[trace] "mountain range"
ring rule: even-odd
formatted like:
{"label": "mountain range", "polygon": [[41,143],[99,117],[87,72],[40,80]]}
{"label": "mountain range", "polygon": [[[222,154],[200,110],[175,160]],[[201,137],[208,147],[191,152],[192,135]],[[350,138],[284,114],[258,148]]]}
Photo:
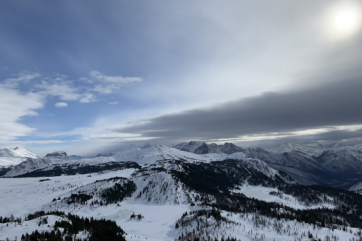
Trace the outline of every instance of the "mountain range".
{"label": "mountain range", "polygon": [[[0,179],[0,239],[9,238],[13,240],[23,235],[38,240],[59,232],[59,237],[65,238],[70,235],[74,239],[91,240],[97,232],[84,225],[92,220],[108,222],[109,227],[115,221],[114,227],[107,235],[111,235],[114,229],[120,240],[290,240],[339,240],[361,239],[362,235],[359,231],[362,226],[362,200],[359,193],[362,192],[362,185],[358,176],[360,150],[356,147],[318,148],[290,143],[265,149],[259,148],[241,148],[229,142],[221,145],[192,141],[167,147],[162,145],[146,145],[142,148],[132,145],[118,152],[87,158],[70,158],[65,152],[57,151],[42,157],[35,156],[28,151],[22,151],[23,155],[2,157],[0,164],[7,170]],[[3,164],[9,159],[18,159],[19,163]],[[352,179],[347,177],[347,173],[356,175],[356,180],[352,184]],[[77,217],[89,218],[75,225]],[[342,179],[336,175],[340,170],[346,174]],[[308,183],[321,185],[300,185]],[[348,185],[342,183],[347,181]]]}

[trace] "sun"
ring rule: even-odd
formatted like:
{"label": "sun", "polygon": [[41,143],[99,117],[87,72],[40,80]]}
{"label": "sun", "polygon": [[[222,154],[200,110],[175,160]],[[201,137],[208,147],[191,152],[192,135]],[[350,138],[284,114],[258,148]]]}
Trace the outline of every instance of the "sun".
{"label": "sun", "polygon": [[358,12],[350,10],[346,10],[342,12],[341,12],[335,16],[334,22],[335,28],[339,31],[351,31],[357,27],[359,22]]}
{"label": "sun", "polygon": [[330,9],[329,14],[328,21],[329,31],[336,37],[349,37],[353,35],[358,32],[361,28],[362,18],[362,13],[361,6],[356,4],[348,3],[336,5]]}

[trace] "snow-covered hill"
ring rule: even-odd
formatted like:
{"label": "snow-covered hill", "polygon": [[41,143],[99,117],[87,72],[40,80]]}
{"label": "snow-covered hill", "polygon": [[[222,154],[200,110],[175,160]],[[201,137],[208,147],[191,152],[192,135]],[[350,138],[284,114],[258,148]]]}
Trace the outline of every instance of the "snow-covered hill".
{"label": "snow-covered hill", "polygon": [[52,164],[51,160],[48,158],[36,158],[38,159],[27,158],[26,160],[17,165],[5,174],[4,177],[9,177],[20,176],[27,173],[41,169],[51,166]]}
{"label": "snow-covered hill", "polygon": [[[318,222],[312,223],[302,218],[317,214],[310,219],[326,215],[326,224],[333,211],[328,209],[314,209],[323,207],[338,208],[340,201],[337,196],[343,193],[343,198],[359,200],[346,191],[336,189],[320,190],[297,185],[286,176],[271,168],[262,161],[246,157],[241,153],[214,155],[213,159],[219,156],[219,161],[208,161],[210,157],[204,157],[206,161],[198,161],[191,159],[199,155],[180,151],[162,146],[154,146],[149,150],[134,154],[141,150],[128,151],[129,153],[118,154],[118,158],[129,158],[133,161],[139,161],[141,168],[129,168],[81,175],[29,178],[0,178],[0,216],[7,217],[13,216],[22,218],[21,223],[12,223],[0,224],[0,239],[15,239],[16,234],[18,238],[26,232],[50,230],[55,221],[66,217],[48,216],[48,224],[42,224],[40,218],[24,221],[24,217],[37,211],[60,211],[90,218],[113,220],[127,232],[126,240],[188,240],[196,235],[202,238],[224,239],[234,237],[238,240],[310,240],[310,235],[323,240],[336,236],[348,239],[358,236],[358,229],[349,227],[345,229],[337,220],[344,219],[337,214],[333,228],[323,227]],[[107,161],[117,157],[102,157],[102,159],[94,158],[93,164]],[[58,160],[65,163],[72,160]],[[82,158],[80,165],[86,164]]]}

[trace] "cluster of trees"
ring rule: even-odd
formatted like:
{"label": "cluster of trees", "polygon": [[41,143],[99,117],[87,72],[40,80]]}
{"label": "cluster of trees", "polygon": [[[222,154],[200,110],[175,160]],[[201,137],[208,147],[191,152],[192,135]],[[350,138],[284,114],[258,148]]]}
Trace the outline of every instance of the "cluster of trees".
{"label": "cluster of trees", "polygon": [[[126,197],[130,197],[137,188],[136,184],[132,181],[122,177],[115,177],[107,179],[98,180],[94,183],[99,183],[114,182],[113,186],[106,188],[98,194],[100,199],[94,199],[95,193],[91,193],[87,194],[82,192],[80,192],[73,194],[69,197],[65,197],[64,200],[68,205],[76,203],[85,204],[88,202],[86,201],[93,199],[89,204],[92,205],[101,205],[101,206],[119,202],[123,201]],[[56,202],[56,199],[52,200]]]}
{"label": "cluster of trees", "polygon": [[76,203],[85,204],[88,200],[92,199],[93,196],[91,195],[86,194],[82,193],[77,193],[79,194],[71,194],[71,196],[66,198],[66,202],[69,204]]}
{"label": "cluster of trees", "polygon": [[[278,219],[295,220],[324,227],[328,227],[332,228],[336,225],[348,226],[362,228],[362,200],[360,195],[346,190],[331,187],[319,186],[304,186],[296,184],[284,182],[281,178],[276,178],[272,179],[260,172],[251,170],[247,170],[235,160],[228,160],[221,162],[216,162],[199,164],[189,163],[179,163],[185,171],[179,171],[175,170],[171,171],[174,178],[183,183],[185,187],[198,193],[201,199],[201,204],[232,212],[252,213],[256,211],[265,216]],[[337,206],[333,209],[325,208],[321,208],[310,210],[297,210],[278,203],[268,203],[257,199],[249,198],[242,194],[230,192],[237,185],[242,184],[245,180],[252,185],[260,185],[270,187],[276,187],[280,190],[273,195],[280,195],[283,193],[291,195],[307,205],[311,204],[330,203]],[[207,196],[211,195],[215,198],[210,202]]]}
{"label": "cluster of trees", "polygon": [[116,183],[111,187],[106,189],[102,192],[101,196],[103,200],[107,205],[113,203],[117,203],[123,201],[126,197],[130,197],[131,196],[133,192],[135,192],[137,188],[136,184],[132,181],[124,178],[122,183]]}
{"label": "cluster of trees", "polygon": [[[221,215],[220,210],[213,208],[212,210],[208,210],[202,209],[203,210],[190,211],[189,213],[185,212],[182,216],[176,223],[175,228],[179,230],[180,234],[177,240],[184,241],[190,241],[194,240],[201,241],[199,240],[222,241],[237,241],[236,237],[231,237],[227,235],[225,230],[227,230],[239,224],[229,220]],[[193,227],[193,230],[189,229],[189,227]]]}
{"label": "cluster of trees", "polygon": [[[18,176],[19,177],[44,177],[59,176],[63,174],[69,175],[84,174],[93,173],[110,170],[114,170],[131,168],[140,169],[141,167],[140,165],[134,162],[110,162],[103,165],[89,165],[81,166],[80,166],[79,162],[78,164],[62,166],[54,166],[53,169],[44,171],[45,170],[36,170],[32,172],[26,173],[22,175]],[[2,173],[1,169],[0,168],[0,177]]]}
{"label": "cluster of trees", "polygon": [[140,214],[137,214],[137,216],[134,212],[130,217],[130,219],[136,219],[141,220],[145,217]]}
{"label": "cluster of trees", "polygon": [[52,180],[49,179],[40,179],[39,182],[50,181]]}
{"label": "cluster of trees", "polygon": [[[65,241],[82,240],[80,239],[75,239],[76,235],[82,232],[87,234],[86,240],[93,241],[125,241],[125,233],[121,227],[117,225],[115,221],[113,221],[102,219],[98,220],[85,218],[70,214],[66,214],[62,212],[52,212],[46,213],[38,211],[36,215],[32,215],[29,217],[34,217],[39,215],[53,215],[60,216],[66,218],[66,220],[56,221],[51,232],[40,232],[36,230],[30,234],[27,233],[21,237],[21,241],[46,240],[60,241],[67,240]],[[59,231],[61,227],[64,231]]]}
{"label": "cluster of trees", "polygon": [[4,217],[0,216],[0,223],[13,223],[15,222],[20,224],[22,222],[21,217],[15,218],[14,215],[10,215],[10,217]]}
{"label": "cluster of trees", "polygon": [[247,180],[250,185],[260,185],[270,187],[281,187],[287,184],[278,176],[273,179],[254,169],[245,169],[244,165],[237,160],[225,160],[216,162],[197,164],[184,162],[179,164],[184,170],[183,172],[175,170],[171,171],[175,179],[180,181],[189,187],[198,192],[216,195],[221,192],[230,194],[231,189]]}

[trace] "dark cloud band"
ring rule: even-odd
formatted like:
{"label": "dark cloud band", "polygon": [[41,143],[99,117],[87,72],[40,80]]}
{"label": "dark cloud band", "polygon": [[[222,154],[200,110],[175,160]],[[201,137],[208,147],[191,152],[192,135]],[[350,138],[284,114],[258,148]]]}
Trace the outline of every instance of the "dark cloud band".
{"label": "dark cloud band", "polygon": [[[145,123],[131,126],[126,128],[114,129],[115,132],[134,133],[141,134],[145,137],[156,137],[168,139],[200,139],[205,140],[225,138],[234,138],[245,135],[264,134],[279,132],[288,132],[332,126],[362,124],[362,113],[361,109],[362,103],[362,79],[354,79],[342,81],[326,83],[318,86],[287,92],[270,92],[251,98],[246,98],[231,102],[221,104],[215,107],[207,109],[196,109],[170,115],[166,115],[150,119]],[[334,131],[334,140],[339,132]]]}

